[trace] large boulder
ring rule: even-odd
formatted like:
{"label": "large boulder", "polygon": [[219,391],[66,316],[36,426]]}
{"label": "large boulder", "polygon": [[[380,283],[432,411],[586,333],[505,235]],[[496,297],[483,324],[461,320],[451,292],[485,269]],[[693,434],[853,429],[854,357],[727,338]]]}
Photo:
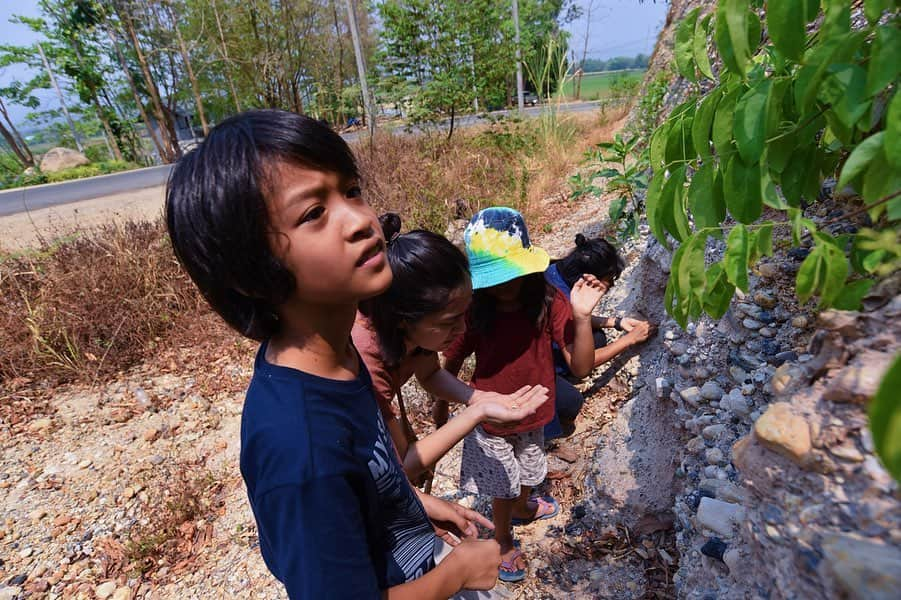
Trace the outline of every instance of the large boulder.
{"label": "large boulder", "polygon": [[74,150],[62,147],[57,147],[48,151],[43,157],[40,166],[42,173],[51,173],[89,164],[90,160],[83,154]]}

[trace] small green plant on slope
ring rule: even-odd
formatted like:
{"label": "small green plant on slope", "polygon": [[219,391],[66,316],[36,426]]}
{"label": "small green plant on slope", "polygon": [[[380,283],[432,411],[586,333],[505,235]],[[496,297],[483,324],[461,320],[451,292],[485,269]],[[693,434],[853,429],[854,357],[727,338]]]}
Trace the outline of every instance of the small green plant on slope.
{"label": "small green plant on slope", "polygon": [[594,170],[584,178],[579,174],[570,178],[570,183],[572,190],[571,199],[576,199],[587,193],[599,194],[602,190],[592,183],[597,178],[607,178],[606,186],[602,191],[614,195],[608,209],[610,221],[617,230],[621,238],[634,237],[637,231],[637,222],[643,211],[642,194],[637,193],[647,188],[647,151],[638,151],[638,137],[634,136],[626,139],[617,133],[613,142],[602,142],[586,153],[586,160]]}
{"label": "small green plant on slope", "polygon": [[[676,30],[675,60],[681,74],[694,82],[700,76],[717,82],[700,100],[692,99],[675,108],[650,139],[650,160],[653,173],[647,196],[648,223],[657,240],[668,245],[668,235],[681,243],[673,256],[664,302],[667,310],[682,326],[705,312],[718,319],[727,310],[736,288],[749,291],[749,267],[762,255],[771,254],[773,227],[790,227],[793,246],[808,240],[813,245],[795,277],[796,295],[802,303],[817,295],[820,307],[857,309],[877,278],[901,268],[901,98],[899,91],[901,22],[897,1],[867,0],[862,4],[867,23],[856,29],[851,28],[850,2],[838,0],[783,0],[767,3],[766,24],[769,37],[761,43],[760,0],[720,0],[715,13],[701,17],[699,8],[688,13]],[[896,358],[871,406],[871,425],[877,450],[894,477],[901,478],[901,453],[897,440],[901,409],[897,393],[901,368]],[[851,234],[832,235],[803,214],[806,206],[817,201],[825,177],[837,177],[837,190],[849,187],[862,199],[862,205],[840,219],[866,213],[874,225]],[[704,259],[707,236],[726,237],[725,258],[708,265]],[[725,68],[716,80],[707,50],[711,36]],[[784,219],[759,222],[765,205]],[[736,223],[727,232],[727,213]],[[808,33],[808,24],[817,20],[818,26]]]}

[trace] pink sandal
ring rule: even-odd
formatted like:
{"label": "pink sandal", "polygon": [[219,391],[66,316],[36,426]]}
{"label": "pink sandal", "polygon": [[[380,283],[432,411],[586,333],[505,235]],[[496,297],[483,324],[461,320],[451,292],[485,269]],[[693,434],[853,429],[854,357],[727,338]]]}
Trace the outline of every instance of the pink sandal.
{"label": "pink sandal", "polygon": [[522,556],[522,552],[518,549],[516,549],[511,556],[509,560],[502,561],[499,568],[498,579],[501,581],[508,583],[513,583],[521,581],[526,577],[526,569],[517,569],[515,565],[516,559]]}
{"label": "pink sandal", "polygon": [[511,521],[512,525],[523,525],[531,523],[538,520],[550,519],[559,513],[559,506],[556,500],[549,496],[544,497],[536,496],[529,499],[539,504],[534,516],[528,519],[514,518]]}

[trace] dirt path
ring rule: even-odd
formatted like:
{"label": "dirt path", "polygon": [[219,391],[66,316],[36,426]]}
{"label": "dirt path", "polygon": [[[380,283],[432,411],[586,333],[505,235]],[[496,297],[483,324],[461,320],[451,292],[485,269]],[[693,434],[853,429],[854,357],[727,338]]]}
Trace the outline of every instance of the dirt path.
{"label": "dirt path", "polygon": [[49,240],[69,235],[76,231],[87,229],[112,222],[122,222],[130,220],[152,220],[162,215],[164,199],[164,186],[158,186],[72,203],[59,205],[38,210],[0,217],[0,249],[8,251],[19,251],[37,246],[42,239]]}

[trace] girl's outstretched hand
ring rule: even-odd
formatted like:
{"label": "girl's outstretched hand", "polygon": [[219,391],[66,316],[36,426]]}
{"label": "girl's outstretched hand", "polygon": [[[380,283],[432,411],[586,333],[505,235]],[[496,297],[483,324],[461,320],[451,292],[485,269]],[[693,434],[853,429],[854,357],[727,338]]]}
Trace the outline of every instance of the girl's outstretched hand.
{"label": "girl's outstretched hand", "polygon": [[579,318],[590,318],[593,311],[603,296],[609,290],[609,282],[598,280],[595,276],[588,274],[584,274],[581,279],[576,282],[571,290],[570,300],[574,317]]}
{"label": "girl's outstretched hand", "polygon": [[478,397],[474,396],[470,405],[477,405],[482,409],[484,420],[494,424],[516,423],[532,414],[549,399],[549,390],[542,385],[537,386],[525,386],[513,393],[507,395],[488,392],[481,392]]}

